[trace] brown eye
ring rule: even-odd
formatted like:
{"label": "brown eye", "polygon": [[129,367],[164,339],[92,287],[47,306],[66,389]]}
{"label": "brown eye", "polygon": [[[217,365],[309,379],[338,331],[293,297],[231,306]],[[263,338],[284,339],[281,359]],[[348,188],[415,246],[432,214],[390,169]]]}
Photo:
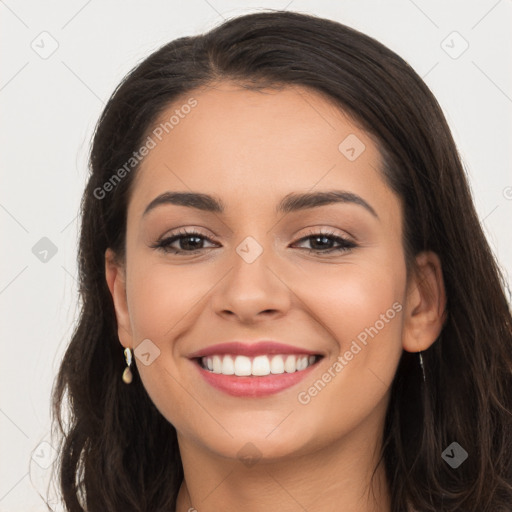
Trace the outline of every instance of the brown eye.
{"label": "brown eye", "polygon": [[[179,231],[177,234],[162,239],[152,246],[165,252],[176,254],[194,254],[203,249],[202,245],[206,241],[213,243],[209,238],[193,230],[189,231]],[[177,242],[179,247],[171,246]]]}
{"label": "brown eye", "polygon": [[[305,248],[308,252],[328,254],[334,252],[344,252],[356,247],[356,244],[342,237],[338,236],[331,232],[314,233],[300,239],[298,242],[310,241],[311,248]],[[332,247],[333,244],[338,244],[338,247]]]}

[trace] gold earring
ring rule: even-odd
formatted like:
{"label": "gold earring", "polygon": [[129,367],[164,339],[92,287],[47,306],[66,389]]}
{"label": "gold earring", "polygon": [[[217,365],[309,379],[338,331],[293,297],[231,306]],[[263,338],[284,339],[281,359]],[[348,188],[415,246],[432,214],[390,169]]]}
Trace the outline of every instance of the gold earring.
{"label": "gold earring", "polygon": [[131,349],[129,348],[125,348],[124,353],[127,366],[124,371],[122,377],[123,381],[127,384],[129,384],[132,382],[133,376],[130,368],[132,360],[132,356]]}

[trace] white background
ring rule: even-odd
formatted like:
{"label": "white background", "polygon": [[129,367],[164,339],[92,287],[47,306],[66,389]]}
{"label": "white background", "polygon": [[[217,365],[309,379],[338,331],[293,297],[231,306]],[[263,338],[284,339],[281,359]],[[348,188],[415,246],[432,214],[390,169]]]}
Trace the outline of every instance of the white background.
{"label": "white background", "polygon": [[[307,12],[339,21],[371,35],[405,58],[424,79],[443,107],[470,179],[476,207],[491,244],[509,282],[512,269],[512,241],[510,235],[512,214],[511,131],[512,93],[511,52],[512,0],[444,1],[409,0],[377,1],[364,0],[266,1],[203,0],[150,2],[82,0],[26,1],[0,0],[0,46],[2,55],[0,75],[1,145],[0,220],[3,244],[0,272],[1,343],[0,368],[0,512],[25,512],[46,510],[35,489],[44,494],[51,470],[52,453],[50,445],[40,443],[50,441],[49,406],[50,390],[77,314],[76,263],[78,207],[86,176],[86,162],[92,130],[103,106],[116,85],[133,66],[159,46],[177,37],[207,31],[225,18],[266,8]],[[42,237],[50,238],[58,252],[46,262],[40,261],[31,250]],[[31,47],[49,51],[53,39],[59,47],[45,60]],[[455,60],[445,50],[457,53],[465,42],[451,32],[457,31],[470,47]]]}

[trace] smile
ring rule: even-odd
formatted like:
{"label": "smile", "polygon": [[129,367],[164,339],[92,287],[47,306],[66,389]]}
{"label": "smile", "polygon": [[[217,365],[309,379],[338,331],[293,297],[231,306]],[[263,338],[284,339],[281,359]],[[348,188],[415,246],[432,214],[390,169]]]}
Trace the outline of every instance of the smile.
{"label": "smile", "polygon": [[235,375],[239,377],[246,376],[259,376],[278,375],[286,373],[291,373],[303,371],[317,361],[320,356],[310,355],[282,354],[260,355],[253,358],[241,355],[226,355],[216,355],[199,358],[199,361],[202,368],[216,374],[220,374],[228,376]]}
{"label": "smile", "polygon": [[258,398],[278,393],[297,384],[317,368],[320,361],[325,358],[325,353],[314,351],[301,347],[270,340],[263,340],[253,343],[234,341],[214,344],[207,346],[188,354],[188,358],[208,385],[231,396],[240,397]]}
{"label": "smile", "polygon": [[288,355],[284,354],[268,355],[260,355],[253,357],[239,355],[235,356],[225,355],[205,356],[191,360],[203,379],[212,387],[228,395],[241,398],[261,398],[276,394],[294,386],[307,377],[317,368],[319,363],[324,357],[320,355]]}

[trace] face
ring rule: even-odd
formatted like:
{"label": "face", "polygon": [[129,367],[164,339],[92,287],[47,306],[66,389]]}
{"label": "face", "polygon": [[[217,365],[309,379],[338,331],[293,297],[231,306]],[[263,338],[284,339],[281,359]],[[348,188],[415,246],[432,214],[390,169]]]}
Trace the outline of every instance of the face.
{"label": "face", "polygon": [[[177,430],[180,438],[218,456],[235,457],[249,441],[263,458],[296,456],[350,437],[357,429],[378,430],[382,424],[392,382],[403,347],[402,341],[407,283],[402,238],[402,215],[400,201],[383,180],[380,154],[370,136],[324,98],[308,89],[292,87],[254,92],[229,83],[220,83],[173,104],[154,125],[151,148],[138,169],[128,207],[125,262],[115,269],[107,265],[108,278],[115,303],[121,344],[135,349],[135,362],[146,390],[160,412]],[[213,198],[201,203],[172,199],[173,192],[201,194]],[[167,132],[160,127],[175,114],[176,118]],[[192,96],[197,103],[193,108],[182,108]],[[242,344],[217,347],[207,352],[213,346],[237,341]]]}

